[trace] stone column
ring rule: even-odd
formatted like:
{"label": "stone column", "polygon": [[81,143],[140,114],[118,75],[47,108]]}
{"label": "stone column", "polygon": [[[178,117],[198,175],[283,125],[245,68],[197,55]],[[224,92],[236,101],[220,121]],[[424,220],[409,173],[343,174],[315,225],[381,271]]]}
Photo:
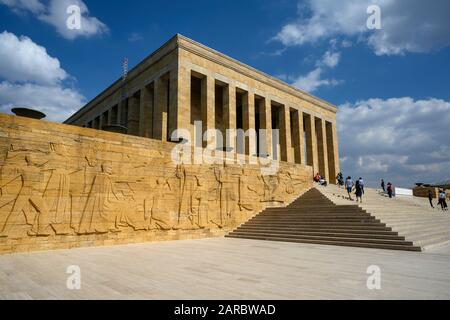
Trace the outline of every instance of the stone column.
{"label": "stone column", "polygon": [[304,130],[304,125],[303,112],[300,110],[299,109],[298,116],[299,125],[300,145],[301,163],[302,165],[306,165],[305,153],[306,153],[305,139]]}
{"label": "stone column", "polygon": [[225,123],[226,129],[232,129],[227,131],[227,135],[225,138],[225,145],[228,149],[227,158],[232,158],[236,151],[236,93],[236,89],[234,85],[230,84],[223,90],[223,116]]}
{"label": "stone column", "polygon": [[111,109],[114,107],[110,107],[112,108],[108,109],[107,114],[107,119],[108,125],[112,125],[113,124],[112,121],[112,114],[113,110]]}
{"label": "stone column", "polygon": [[[215,80],[212,76],[208,75],[202,79],[201,90],[201,110],[202,116],[203,134],[209,129],[215,129]],[[203,140],[203,146],[205,147],[208,142]],[[208,136],[206,140],[210,139]]]}
{"label": "stone column", "polygon": [[256,153],[256,136],[254,135],[255,131],[255,115],[254,94],[250,91],[244,94],[243,103],[242,110],[243,108],[243,129],[246,133],[245,140],[245,154],[253,157]]}
{"label": "stone column", "polygon": [[144,86],[140,92],[140,110],[139,135],[143,137],[152,138],[153,126],[153,92],[150,86]]}
{"label": "stone column", "polygon": [[[178,67],[170,72],[170,77],[169,88],[170,92],[169,96],[168,117],[168,138],[170,139],[175,130],[180,129],[188,131],[190,130],[190,91],[191,85],[190,70],[180,64]],[[173,136],[175,140],[182,138],[180,131],[177,137]],[[184,138],[188,139],[190,137],[185,134]]]}
{"label": "stone column", "polygon": [[294,123],[292,142],[294,149],[294,156],[295,162],[301,164],[305,165],[305,149],[304,142],[305,140],[304,135],[303,112],[297,109],[294,113],[293,125]]}
{"label": "stone column", "polygon": [[168,137],[167,135],[168,127],[167,128],[168,121],[167,117],[168,103],[168,82],[167,77],[163,76],[155,80],[154,84],[155,98],[155,109],[154,118],[153,137],[158,140],[167,141]]}
{"label": "stone column", "polygon": [[99,125],[98,129],[101,130],[102,130],[103,126],[103,114],[104,113],[100,114],[99,119]]}
{"label": "stone column", "polygon": [[[190,132],[191,124],[190,125],[191,117],[191,70],[183,65],[178,65],[178,75],[176,91],[177,95],[176,100],[177,105],[176,108],[177,119],[176,120],[176,128],[185,130]],[[186,139],[189,138],[193,139],[193,135],[190,137],[185,137]],[[194,145],[194,141],[190,141],[191,144]]]}
{"label": "stone column", "polygon": [[290,114],[290,108],[285,105],[281,107],[280,122],[280,133],[281,155],[281,160],[288,162],[293,162],[292,158],[291,145],[291,137]]}
{"label": "stone column", "polygon": [[328,151],[327,147],[326,132],[325,121],[322,119],[317,119],[316,124],[317,137],[317,141],[318,147],[317,146],[318,154],[319,172],[325,179],[325,180],[329,181],[328,155],[327,153]]}
{"label": "stone column", "polygon": [[127,124],[128,130],[128,134],[133,135],[139,135],[139,131],[140,123],[139,125],[140,117],[140,100],[139,95],[141,94],[134,94],[129,98],[128,111],[128,119]]}
{"label": "stone column", "polygon": [[336,175],[340,172],[338,147],[337,138],[336,123],[326,122],[326,132],[328,152],[328,159],[329,173],[330,183],[335,184],[336,182]]}
{"label": "stone column", "polygon": [[306,139],[307,161],[307,165],[313,167],[313,174],[315,175],[319,169],[317,153],[317,143],[314,116],[304,113],[304,117],[305,123],[304,122],[306,133]]}
{"label": "stone column", "polygon": [[117,114],[116,118],[117,116],[116,123],[114,124],[120,125],[121,123],[121,113],[123,101],[120,101],[117,106]]}
{"label": "stone column", "polygon": [[271,102],[270,98],[266,97],[265,96],[264,101],[263,109],[260,114],[261,118],[261,128],[265,130],[265,148],[264,152],[269,156],[269,158],[273,159],[273,153],[276,152],[272,150],[272,123]]}

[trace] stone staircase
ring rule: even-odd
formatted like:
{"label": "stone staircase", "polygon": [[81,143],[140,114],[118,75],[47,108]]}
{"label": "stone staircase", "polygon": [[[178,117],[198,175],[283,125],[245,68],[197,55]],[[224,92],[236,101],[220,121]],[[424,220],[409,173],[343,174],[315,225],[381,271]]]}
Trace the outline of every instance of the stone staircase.
{"label": "stone staircase", "polygon": [[414,246],[412,242],[407,241],[380,221],[355,204],[336,205],[317,189],[313,188],[305,193],[296,200],[286,207],[278,208],[270,208],[265,210],[226,236],[226,237],[278,241],[359,247],[414,251],[421,251],[420,247]]}
{"label": "stone staircase", "polygon": [[[419,246],[423,250],[427,250],[441,246],[450,244],[450,211],[443,212],[436,206],[436,199],[434,202],[436,208],[432,209],[429,204],[428,199],[424,198],[400,196],[390,199],[380,191],[374,189],[366,188],[362,204],[358,204],[360,208],[370,213],[378,219],[380,219],[409,241],[413,242],[415,246]],[[323,193],[326,197],[338,205],[357,204],[349,200],[345,190],[334,185],[330,185],[327,187],[318,186],[317,189]],[[355,199],[354,193],[351,198]]]}

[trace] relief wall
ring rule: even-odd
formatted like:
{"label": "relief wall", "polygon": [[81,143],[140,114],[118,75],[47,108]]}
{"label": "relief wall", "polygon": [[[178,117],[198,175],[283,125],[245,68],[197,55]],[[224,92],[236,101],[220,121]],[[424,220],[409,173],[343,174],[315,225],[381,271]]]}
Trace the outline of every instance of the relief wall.
{"label": "relief wall", "polygon": [[170,157],[174,144],[144,138],[122,135],[89,129],[4,115],[0,115],[0,254],[13,252],[55,249],[152,241],[201,238],[224,235],[268,206],[274,204],[283,205],[292,201],[311,186],[312,168],[293,164],[282,163],[276,174],[265,177],[257,165],[220,164],[202,165],[175,165]]}

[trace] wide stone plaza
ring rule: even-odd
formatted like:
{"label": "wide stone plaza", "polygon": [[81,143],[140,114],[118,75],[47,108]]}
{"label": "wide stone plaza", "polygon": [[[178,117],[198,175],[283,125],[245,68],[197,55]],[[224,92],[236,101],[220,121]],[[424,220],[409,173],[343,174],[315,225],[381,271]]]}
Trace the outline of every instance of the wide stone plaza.
{"label": "wide stone plaza", "polygon": [[[450,298],[450,247],[443,247],[420,253],[372,249],[221,238],[127,245],[110,247],[86,248],[27,254],[0,256],[0,298],[5,299],[446,299]],[[66,285],[69,276],[66,272],[70,265],[79,265],[81,272],[81,290],[69,290]],[[377,265],[381,272],[381,289],[368,290],[367,285],[367,267]]]}

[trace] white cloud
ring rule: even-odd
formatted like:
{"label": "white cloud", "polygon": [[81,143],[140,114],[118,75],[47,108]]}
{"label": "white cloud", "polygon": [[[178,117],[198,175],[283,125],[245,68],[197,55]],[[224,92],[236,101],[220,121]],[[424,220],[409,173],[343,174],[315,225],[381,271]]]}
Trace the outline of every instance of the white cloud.
{"label": "white cloud", "polygon": [[49,56],[45,48],[36,44],[29,38],[23,36],[19,38],[13,34],[5,31],[0,34],[0,76],[9,81],[28,81],[43,84],[55,84],[67,78],[67,73],[61,68],[59,60]]}
{"label": "white cloud", "polygon": [[340,154],[346,160],[341,162],[343,169],[344,175],[363,176],[369,181],[375,183],[382,178],[388,179],[398,185],[411,186],[416,182],[431,182],[448,179],[450,164],[450,142],[448,138],[450,134],[450,102],[432,98],[425,100],[414,100],[406,96],[405,98],[379,99],[372,99],[351,104],[346,104],[339,107],[338,118],[338,126],[340,142]]}
{"label": "white cloud", "polygon": [[[275,38],[286,46],[301,45],[308,43],[314,43],[334,37],[356,37],[363,40],[371,47],[377,55],[400,55],[409,52],[427,52],[445,47],[450,45],[450,26],[447,13],[450,12],[450,0],[435,0],[431,3],[423,0],[398,1],[394,0],[308,0],[306,6],[311,13],[306,19],[301,11],[297,20],[284,25]],[[366,26],[366,21],[369,16],[366,11],[368,6],[374,4],[380,5],[382,30],[369,30]]]}
{"label": "white cloud", "polygon": [[59,60],[48,55],[45,48],[35,43],[28,37],[19,37],[6,31],[0,34],[0,79],[6,80],[0,83],[0,112],[4,112],[8,113],[12,107],[26,107],[39,110],[47,114],[47,119],[55,121],[60,121],[64,120],[77,109],[84,105],[85,99],[81,94],[74,89],[65,87],[63,80],[69,78],[69,75],[61,68]]}
{"label": "white cloud", "polygon": [[35,109],[45,113],[48,120],[57,121],[63,121],[85,104],[85,98],[75,90],[68,88],[64,88],[60,86],[46,86],[27,83],[28,84],[13,84],[6,82],[0,82],[0,112],[6,113],[10,113],[11,108],[16,107],[25,107]]}
{"label": "white cloud", "polygon": [[322,79],[322,75],[323,69],[319,67],[315,69],[310,72],[305,76],[300,76],[291,84],[295,87],[308,92],[313,92],[323,86],[337,86],[340,82],[335,79]]}
{"label": "white cloud", "polygon": [[327,67],[332,68],[336,67],[339,63],[341,55],[340,52],[333,52],[329,50],[323,55],[323,56],[321,61],[318,61],[317,64],[318,67],[322,66],[326,66]]}
{"label": "white cloud", "polygon": [[292,85],[295,87],[308,92],[313,92],[319,89],[320,87],[333,86],[338,85],[343,82],[335,79],[322,79],[323,72],[327,69],[333,69],[339,64],[341,56],[340,52],[335,51],[337,45],[336,41],[330,41],[331,49],[325,52],[321,59],[316,61],[316,68],[311,71],[306,75],[302,75],[297,77],[293,79]]}
{"label": "white cloud", "polygon": [[[47,13],[39,16],[39,19],[54,26],[60,35],[67,39],[73,39],[80,36],[85,37],[102,34],[108,32],[107,26],[95,17],[90,17],[88,8],[84,2],[80,0],[51,0]],[[66,24],[68,16],[69,16],[66,11],[70,5],[76,5],[80,7],[81,11],[81,29],[77,30],[77,29],[72,30],[68,28]]]}
{"label": "white cloud", "polygon": [[[91,17],[87,5],[81,0],[50,0],[44,3],[42,0],[0,0],[0,4],[4,4],[11,8],[15,12],[23,12],[27,11],[33,14],[40,20],[55,27],[58,33],[65,38],[71,40],[80,37],[90,37],[96,35],[100,35],[108,32],[107,26],[97,18]],[[72,5],[76,5],[80,8],[81,18],[81,29],[69,29],[67,26],[67,19],[71,16],[67,12],[67,8]]]}
{"label": "white cloud", "polygon": [[40,1],[41,0],[0,0],[0,4],[3,4],[7,6],[17,13],[21,13],[24,11],[29,11],[35,14],[39,13],[43,11],[44,11],[45,7]]}

